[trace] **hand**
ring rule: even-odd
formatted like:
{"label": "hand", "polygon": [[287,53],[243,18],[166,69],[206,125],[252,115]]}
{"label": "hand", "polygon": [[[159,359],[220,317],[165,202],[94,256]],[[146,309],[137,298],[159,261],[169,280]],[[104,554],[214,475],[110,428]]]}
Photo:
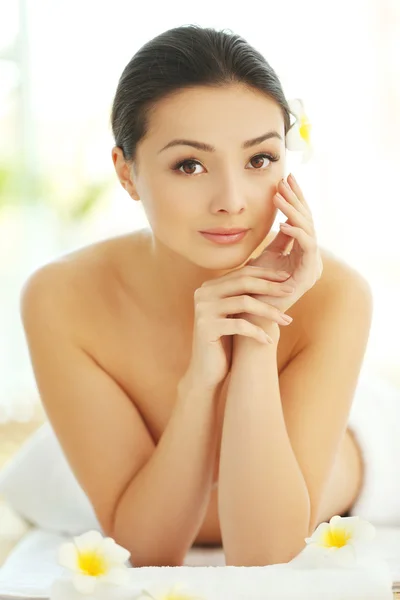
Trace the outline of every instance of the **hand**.
{"label": "hand", "polygon": [[[288,271],[291,275],[285,282],[294,286],[294,293],[286,297],[258,296],[253,296],[274,306],[282,312],[286,311],[320,279],[323,271],[323,265],[318,246],[311,211],[298,184],[291,173],[285,186],[282,179],[277,187],[284,199],[280,200],[278,196],[274,196],[274,203],[288,218],[289,227],[285,228],[281,224],[282,229],[264,250],[260,256],[247,262],[248,265],[270,268],[276,271]],[[285,255],[285,251],[294,242],[290,252]]]}
{"label": "hand", "polygon": [[[192,384],[203,388],[215,390],[224,380],[230,370],[232,357],[232,336],[252,338],[260,343],[274,343],[273,336],[267,337],[264,330],[249,319],[247,320],[239,314],[244,312],[254,319],[261,318],[273,324],[286,324],[277,308],[255,299],[254,294],[269,298],[287,295],[281,283],[283,278],[277,276],[271,270],[253,266],[244,266],[242,268],[205,282],[194,293],[194,321],[191,359],[183,380],[189,380]],[[270,281],[275,278],[275,282]]]}

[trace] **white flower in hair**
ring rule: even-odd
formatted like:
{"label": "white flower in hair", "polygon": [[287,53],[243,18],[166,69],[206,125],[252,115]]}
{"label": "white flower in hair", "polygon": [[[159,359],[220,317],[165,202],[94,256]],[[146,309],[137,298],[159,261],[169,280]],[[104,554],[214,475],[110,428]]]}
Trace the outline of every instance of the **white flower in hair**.
{"label": "white flower in hair", "polygon": [[303,100],[299,99],[293,99],[288,101],[288,103],[291,113],[295,115],[296,120],[292,125],[286,135],[286,148],[291,151],[303,151],[303,158],[302,163],[308,162],[312,155],[312,147],[310,137],[311,124],[305,112]]}

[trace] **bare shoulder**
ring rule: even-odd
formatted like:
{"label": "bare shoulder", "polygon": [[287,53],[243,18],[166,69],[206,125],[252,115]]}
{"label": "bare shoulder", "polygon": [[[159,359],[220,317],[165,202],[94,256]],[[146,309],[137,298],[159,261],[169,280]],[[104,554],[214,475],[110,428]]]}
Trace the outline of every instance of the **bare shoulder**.
{"label": "bare shoulder", "polygon": [[106,239],[84,247],[64,255],[40,267],[29,276],[22,287],[20,295],[20,307],[22,318],[28,317],[33,312],[35,316],[39,310],[41,314],[58,318],[60,327],[68,328],[72,332],[71,325],[77,324],[76,331],[84,335],[88,325],[96,319],[115,312],[124,289],[121,260],[131,254],[132,265],[135,260],[135,249],[141,236],[141,231]]}
{"label": "bare shoulder", "polygon": [[333,304],[337,306],[339,310],[346,310],[347,306],[355,307],[365,300],[363,304],[369,310],[372,304],[372,289],[366,277],[354,267],[326,248],[320,246],[320,252],[323,264],[323,273],[318,281],[292,308],[289,312],[296,322],[297,336],[297,352],[301,349],[315,337],[319,335],[320,326],[327,314],[331,314]]}
{"label": "bare shoulder", "polygon": [[370,284],[365,276],[353,266],[336,255],[331,251],[324,247],[320,247],[320,252],[323,264],[323,272],[321,278],[310,291],[309,297],[309,301],[314,303],[314,308],[318,309],[319,302],[329,299],[331,297],[338,298],[338,295],[350,295],[358,290],[368,295],[372,293]]}

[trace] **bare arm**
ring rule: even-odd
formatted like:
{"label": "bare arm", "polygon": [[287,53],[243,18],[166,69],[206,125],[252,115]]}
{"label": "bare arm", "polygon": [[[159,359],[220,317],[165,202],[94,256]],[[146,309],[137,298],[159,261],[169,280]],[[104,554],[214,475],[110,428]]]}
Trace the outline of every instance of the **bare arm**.
{"label": "bare arm", "polygon": [[279,327],[274,323],[264,328],[275,341],[274,345],[262,345],[251,339],[236,339],[235,344],[230,383],[228,390],[222,436],[219,479],[219,497],[218,502],[221,530],[227,565],[244,566],[260,566],[290,561],[305,545],[304,539],[308,534],[310,511],[310,501],[306,484],[292,448],[284,420],[280,394],[277,363],[277,349],[279,337]]}
{"label": "bare arm", "polygon": [[90,500],[104,531],[131,552],[131,561],[134,566],[180,565],[192,544],[204,517],[210,494],[216,449],[216,404],[212,393],[193,388],[189,380],[181,380],[173,414],[159,443],[156,447],[134,403],[111,376],[74,340],[71,312],[71,286],[62,267],[52,265],[35,272],[24,287],[21,299],[21,313],[37,384],[47,415],[57,435],[71,468]]}
{"label": "bare arm", "polygon": [[[159,565],[178,566],[182,564],[186,554],[192,545],[205,516],[210,497],[214,463],[216,456],[216,411],[214,399],[209,392],[203,392],[198,389],[190,389],[190,383],[181,386],[177,396],[177,400],[173,413],[163,434],[152,456],[129,484],[118,504],[113,527],[113,537],[130,550],[134,546],[132,553],[132,566]],[[167,557],[176,557],[172,561]]]}

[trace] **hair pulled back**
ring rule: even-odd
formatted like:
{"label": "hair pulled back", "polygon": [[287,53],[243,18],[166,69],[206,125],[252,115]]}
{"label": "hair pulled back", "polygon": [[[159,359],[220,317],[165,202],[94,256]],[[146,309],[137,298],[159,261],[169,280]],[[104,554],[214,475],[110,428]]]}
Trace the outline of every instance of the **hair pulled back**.
{"label": "hair pulled back", "polygon": [[116,146],[122,149],[124,159],[128,162],[136,162],[137,145],[147,134],[151,113],[158,101],[182,90],[199,86],[219,87],[235,83],[242,83],[249,87],[264,93],[279,105],[283,114],[285,135],[291,127],[290,118],[291,112],[278,77],[265,58],[244,39],[236,34],[195,25],[188,25],[170,29],[155,37],[140,48],[125,67],[120,77],[113,102],[111,114],[111,125]]}

